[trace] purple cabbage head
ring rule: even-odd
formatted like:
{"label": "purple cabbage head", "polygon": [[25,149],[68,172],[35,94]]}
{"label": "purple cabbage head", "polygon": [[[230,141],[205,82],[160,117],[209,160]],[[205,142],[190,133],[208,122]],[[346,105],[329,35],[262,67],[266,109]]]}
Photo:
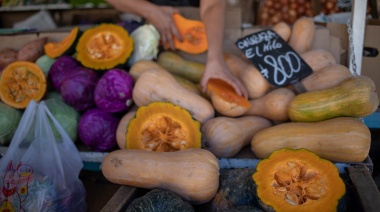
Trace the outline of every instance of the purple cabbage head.
{"label": "purple cabbage head", "polygon": [[133,102],[132,98],[132,94],[134,83],[133,77],[126,71],[122,69],[111,69],[104,73],[97,83],[94,94],[95,102],[97,107],[107,112],[112,112],[110,113],[126,111],[129,109]]}
{"label": "purple cabbage head", "polygon": [[81,117],[79,123],[78,130],[78,134],[80,139],[86,146],[95,151],[102,152],[110,151],[115,148],[117,144],[116,139],[116,132],[120,119],[111,113],[106,112],[98,108],[93,108],[86,111]]}
{"label": "purple cabbage head", "polygon": [[76,110],[81,112],[91,108],[95,107],[94,94],[95,88],[98,81],[100,77],[94,70],[88,69],[80,66],[74,69],[68,73],[64,80],[62,80],[60,87],[60,93],[65,102],[71,106]]}
{"label": "purple cabbage head", "polygon": [[60,92],[61,85],[64,80],[68,77],[70,72],[80,66],[80,65],[76,60],[76,59],[70,56],[66,55],[59,57],[52,65],[49,71],[48,76],[49,79],[55,89]]}

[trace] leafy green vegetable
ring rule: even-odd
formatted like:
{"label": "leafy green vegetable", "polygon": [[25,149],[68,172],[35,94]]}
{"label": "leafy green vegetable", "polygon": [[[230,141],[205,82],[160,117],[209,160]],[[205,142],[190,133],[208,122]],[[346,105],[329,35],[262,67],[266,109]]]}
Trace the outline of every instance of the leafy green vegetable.
{"label": "leafy green vegetable", "polygon": [[[77,111],[72,107],[67,104],[60,98],[50,98],[45,100],[45,103],[48,108],[54,117],[59,123],[69,136],[72,140],[74,143],[77,139],[77,129],[79,121],[80,115],[78,111]],[[57,140],[61,140],[61,137],[56,128],[55,128],[53,123],[51,121],[51,125],[54,135],[57,139]]]}
{"label": "leafy green vegetable", "polygon": [[6,145],[10,143],[21,119],[22,115],[22,111],[9,106],[1,102],[0,103],[0,144],[2,145]]}

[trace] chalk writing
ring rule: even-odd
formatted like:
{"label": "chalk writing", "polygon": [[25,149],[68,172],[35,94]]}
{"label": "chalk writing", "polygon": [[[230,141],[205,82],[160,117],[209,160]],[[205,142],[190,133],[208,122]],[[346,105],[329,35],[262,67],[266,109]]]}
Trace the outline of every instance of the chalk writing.
{"label": "chalk writing", "polygon": [[309,75],[312,71],[311,69],[302,59],[279,35],[272,30],[269,29],[252,34],[238,40],[236,44],[242,51],[247,58],[257,67],[259,68],[260,72],[269,82],[277,87],[282,87],[300,80]]}

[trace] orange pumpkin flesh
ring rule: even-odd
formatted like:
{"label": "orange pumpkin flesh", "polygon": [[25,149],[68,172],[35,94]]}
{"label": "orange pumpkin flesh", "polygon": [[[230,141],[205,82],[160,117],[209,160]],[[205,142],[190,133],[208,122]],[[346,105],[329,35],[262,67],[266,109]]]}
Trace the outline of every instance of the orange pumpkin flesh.
{"label": "orange pumpkin flesh", "polygon": [[134,118],[131,119],[127,127],[126,140],[126,149],[140,149],[149,151],[170,152],[193,148],[201,148],[201,141],[200,122],[194,120],[189,112],[185,109],[168,102],[154,102],[146,106],[139,107]]}
{"label": "orange pumpkin flesh", "polygon": [[226,116],[233,117],[239,116],[243,114],[248,111],[252,104],[247,99],[242,96],[239,96],[231,85],[222,80],[218,79],[210,79],[207,84],[207,96],[209,96],[214,107],[216,111],[217,111],[221,114]]}
{"label": "orange pumpkin flesh", "polygon": [[2,101],[8,105],[18,109],[22,109],[26,108],[29,103],[32,99],[37,102],[41,100],[45,93],[47,88],[46,78],[41,68],[32,62],[22,61],[17,61],[8,65],[3,71],[0,80],[0,96]]}
{"label": "orange pumpkin flesh", "polygon": [[45,54],[51,58],[57,58],[65,54],[69,55],[75,52],[75,45],[79,39],[81,32],[78,27],[74,27],[70,32],[68,36],[65,37],[62,41],[58,42],[49,42],[44,45],[44,48]]}
{"label": "orange pumpkin flesh", "polygon": [[266,206],[270,206],[276,211],[319,211],[335,211],[338,204],[338,200],[345,194],[345,185],[339,174],[338,170],[332,162],[322,159],[312,152],[305,149],[291,150],[287,149],[283,149],[273,152],[268,158],[263,160],[257,165],[257,169],[252,177],[257,185],[257,192],[260,199]]}
{"label": "orange pumpkin flesh", "polygon": [[181,14],[175,13],[173,17],[175,23],[183,40],[181,43],[174,35],[174,44],[176,48],[185,52],[192,54],[199,54],[204,52],[208,49],[208,45],[205,27],[203,22],[200,21],[187,19],[180,15]]}
{"label": "orange pumpkin flesh", "polygon": [[102,24],[93,28],[86,30],[81,37],[76,47],[77,53],[77,60],[81,62],[82,65],[88,68],[96,70],[105,70],[113,68],[118,65],[122,65],[126,63],[132,52],[134,48],[134,43],[128,32],[122,27],[115,24]]}

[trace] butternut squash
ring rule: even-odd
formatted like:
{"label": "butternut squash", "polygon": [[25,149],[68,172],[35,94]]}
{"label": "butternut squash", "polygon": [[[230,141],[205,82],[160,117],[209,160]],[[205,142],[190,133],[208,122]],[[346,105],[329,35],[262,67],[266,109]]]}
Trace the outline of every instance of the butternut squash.
{"label": "butternut squash", "polygon": [[257,116],[261,116],[273,121],[288,121],[289,119],[288,114],[288,110],[290,103],[295,96],[294,92],[288,88],[282,87],[283,88],[278,88],[271,91],[263,96],[256,99],[250,99],[251,106],[249,109],[244,115]]}
{"label": "butternut squash", "polygon": [[331,119],[312,123],[292,122],[283,123],[263,130],[255,134],[255,135],[251,141],[251,149],[258,158],[266,158],[274,151],[286,148],[291,149],[297,149],[304,148],[315,153],[322,158],[337,162],[362,162],[368,155],[370,149],[371,139],[371,133],[367,126],[358,118],[346,117],[339,117]]}
{"label": "butternut squash", "polygon": [[185,200],[193,204],[201,204],[210,201],[215,195],[218,189],[219,183],[219,166],[217,158],[209,151],[202,149],[190,149],[173,152],[154,152],[139,150],[129,150],[124,149],[111,152],[104,158],[101,166],[102,172],[106,179],[114,183],[124,185],[139,187],[149,189],[157,188],[171,191],[175,193]]}
{"label": "butternut squash", "polygon": [[164,101],[173,103],[174,105],[178,105],[188,110],[192,114],[193,118],[201,122],[202,123],[214,117],[215,112],[213,106],[208,100],[203,97],[199,95],[189,91],[181,86],[169,72],[163,69],[156,69],[143,72],[138,79],[135,84],[132,95],[135,103],[138,106],[148,105],[149,103],[157,101]]}
{"label": "butternut squash", "polygon": [[332,64],[334,65],[329,65],[313,73],[301,80],[301,84],[304,86],[305,90],[309,92],[312,91],[316,91],[328,89],[332,88],[339,85],[340,84],[345,80],[353,76],[347,67],[339,64]]}
{"label": "butternut squash", "polygon": [[[150,60],[139,60],[133,64],[129,70],[129,71],[135,82],[141,74],[143,72],[149,70],[157,69],[161,69],[164,68],[157,63],[157,62]],[[202,94],[201,89],[199,84],[196,84],[189,80],[183,77],[171,73],[178,83],[182,86],[190,91],[200,95]],[[167,71],[165,68],[164,69]]]}
{"label": "butternut squash", "polygon": [[205,64],[198,62],[189,60],[184,58],[178,54],[172,51],[164,51],[159,54],[157,59],[157,63],[166,70],[171,73],[175,75],[180,76],[191,81],[195,83],[199,83],[203,75],[205,68]]}
{"label": "butternut squash", "polygon": [[342,116],[353,117],[363,117],[371,114],[379,107],[379,101],[374,82],[369,77],[362,75],[358,76],[353,76],[347,79],[339,85],[332,88],[319,91],[306,92],[298,95],[291,101],[288,112],[290,120],[300,122],[315,122]]}
{"label": "butternut squash", "polygon": [[117,144],[120,149],[125,149],[126,147],[126,139],[127,127],[131,119],[135,116],[136,112],[137,108],[135,106],[136,109],[134,109],[129,111],[125,114],[123,116],[119,122],[116,132],[116,138]]}
{"label": "butternut squash", "polygon": [[217,157],[227,158],[232,157],[238,153],[242,148],[250,144],[251,140],[256,133],[273,125],[268,119],[262,117],[256,116],[246,116],[231,118],[233,117],[226,117],[220,116],[209,120],[203,124],[201,128],[202,134],[202,147],[207,150],[211,152]]}
{"label": "butternut squash", "polygon": [[308,17],[299,17],[294,23],[292,28],[292,32],[288,43],[298,54],[301,54],[305,52],[310,50],[315,33],[315,24],[312,18]]}
{"label": "butternut squash", "polygon": [[272,26],[272,30],[276,32],[285,42],[289,42],[288,41],[291,35],[291,31],[292,31],[290,26],[285,22],[283,21],[281,21]]}
{"label": "butternut squash", "polygon": [[234,75],[239,79],[240,79],[243,84],[247,89],[249,98],[252,99],[258,98],[264,95],[275,87],[269,83],[254,65],[239,57],[235,55],[227,53],[224,53],[224,59],[226,64]]}
{"label": "butternut squash", "polygon": [[309,65],[314,72],[318,71],[329,65],[333,65],[337,64],[336,61],[335,57],[329,51],[321,49],[313,49],[303,53],[300,55],[303,60]]}

